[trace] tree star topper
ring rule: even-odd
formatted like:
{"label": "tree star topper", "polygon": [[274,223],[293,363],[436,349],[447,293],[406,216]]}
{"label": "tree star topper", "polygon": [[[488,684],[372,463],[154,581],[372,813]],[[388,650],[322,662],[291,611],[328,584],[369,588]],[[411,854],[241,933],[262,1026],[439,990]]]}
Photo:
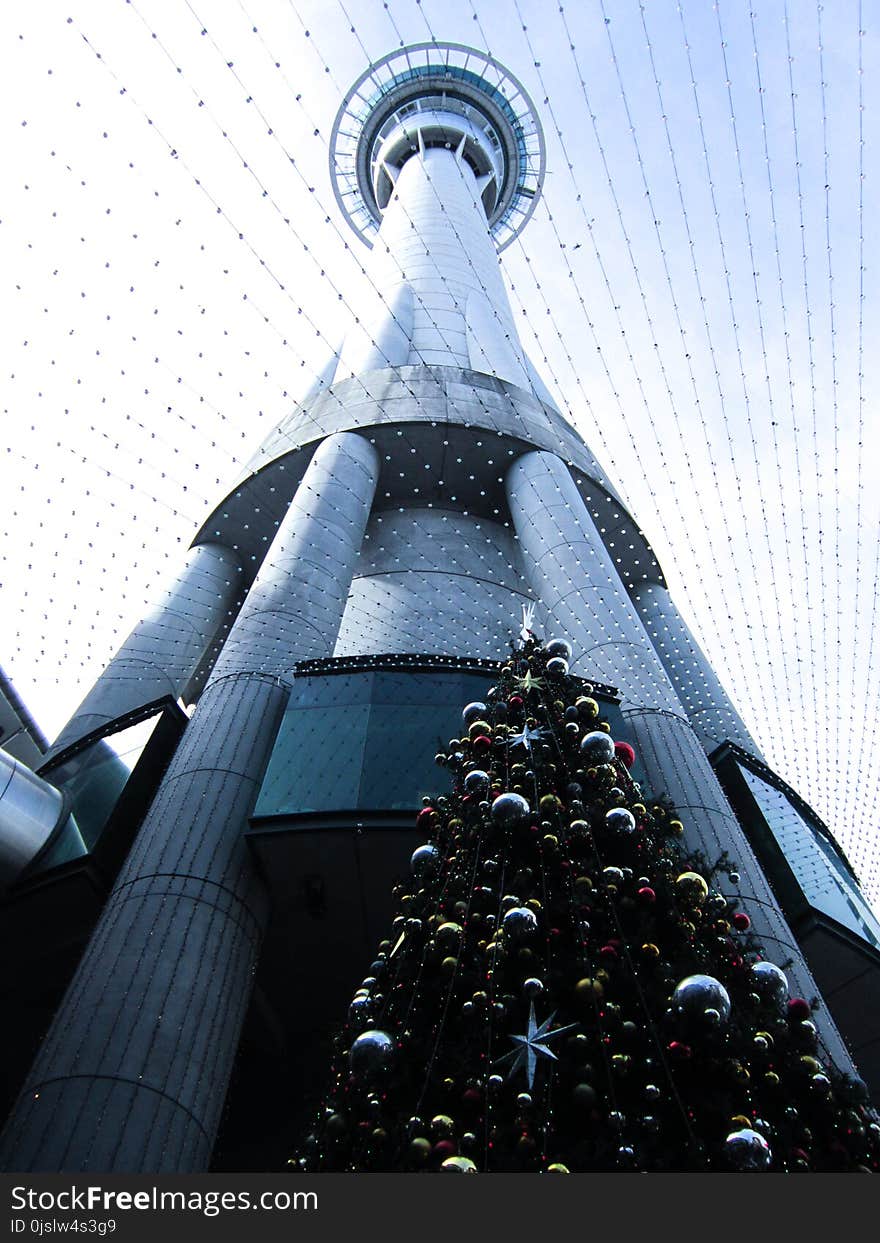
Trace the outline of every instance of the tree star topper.
{"label": "tree star topper", "polygon": [[556,1012],[552,1012],[539,1026],[536,1021],[534,1002],[531,1000],[527,1034],[523,1035],[514,1035],[510,1037],[518,1046],[507,1054],[498,1059],[498,1063],[510,1060],[512,1064],[509,1075],[513,1076],[521,1067],[525,1071],[529,1090],[533,1088],[537,1058],[542,1057],[557,1060],[555,1053],[547,1047],[547,1042],[574,1029],[579,1024],[573,1023],[550,1032],[549,1028]]}

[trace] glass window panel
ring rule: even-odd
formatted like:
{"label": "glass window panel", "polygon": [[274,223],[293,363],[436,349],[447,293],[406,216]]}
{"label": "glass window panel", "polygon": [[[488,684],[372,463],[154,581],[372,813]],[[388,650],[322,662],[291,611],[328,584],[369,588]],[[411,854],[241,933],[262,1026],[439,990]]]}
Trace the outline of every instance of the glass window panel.
{"label": "glass window panel", "polygon": [[296,705],[285,713],[254,812],[256,816],[356,808],[370,711],[369,704],[330,704],[326,706],[303,707]]}
{"label": "glass window panel", "polygon": [[420,806],[422,797],[450,790],[449,774],[434,763],[434,756],[440,746],[445,746],[460,717],[460,707],[456,701],[455,707],[438,712],[437,705],[407,706],[404,711],[393,705],[373,705],[370,714],[370,727],[365,752],[359,804],[360,808],[404,810]]}
{"label": "glass window panel", "polygon": [[828,915],[874,945],[880,948],[880,924],[830,842],[799,813],[783,792],[770,785],[741,764],[740,770],[809,903],[818,910]]}

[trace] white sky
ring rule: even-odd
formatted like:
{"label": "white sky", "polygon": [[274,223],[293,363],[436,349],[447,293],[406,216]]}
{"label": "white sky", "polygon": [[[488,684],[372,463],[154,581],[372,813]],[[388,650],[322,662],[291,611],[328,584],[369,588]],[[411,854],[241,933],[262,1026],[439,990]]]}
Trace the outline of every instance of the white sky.
{"label": "white sky", "polygon": [[370,291],[359,269],[363,249],[339,217],[331,191],[325,143],[341,96],[366,65],[402,43],[436,38],[486,47],[526,84],[548,137],[548,170],[543,203],[503,261],[523,339],[551,389],[622,491],[656,549],[676,599],[770,762],[831,825],[875,899],[880,893],[877,729],[880,638],[873,639],[878,595],[877,270],[877,5],[855,1],[762,0],[752,24],[748,0],[645,0],[481,0],[235,0],[50,0],[3,9],[0,39],[4,178],[0,215],[3,345],[2,628],[0,658],[47,734],[57,733],[243,463],[308,383]]}

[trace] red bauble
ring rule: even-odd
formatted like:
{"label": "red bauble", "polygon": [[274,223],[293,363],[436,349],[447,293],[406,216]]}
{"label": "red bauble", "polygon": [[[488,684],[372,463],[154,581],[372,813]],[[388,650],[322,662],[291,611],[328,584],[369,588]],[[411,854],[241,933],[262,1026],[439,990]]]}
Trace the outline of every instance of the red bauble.
{"label": "red bauble", "polygon": [[683,1061],[690,1059],[692,1055],[692,1050],[690,1046],[677,1040],[672,1040],[668,1046],[668,1051],[671,1056],[678,1060]]}
{"label": "red bauble", "polygon": [[521,696],[515,695],[508,700],[508,707],[511,709],[517,709],[522,708],[524,702]]}
{"label": "red bauble", "polygon": [[737,930],[743,932],[749,929],[751,922],[749,916],[742,912],[738,912],[733,916],[732,923]]}
{"label": "red bauble", "polygon": [[479,735],[472,741],[471,746],[473,751],[478,754],[483,754],[489,751],[492,746],[492,741],[487,735]]}
{"label": "red bauble", "polygon": [[793,998],[788,1002],[787,1009],[787,1015],[790,1020],[795,1021],[801,1021],[809,1018],[812,1012],[809,1004],[804,998]]}
{"label": "red bauble", "polygon": [[635,752],[631,745],[622,741],[617,741],[614,745],[616,755],[628,770],[632,767],[635,759]]}
{"label": "red bauble", "polygon": [[446,1139],[437,1142],[432,1149],[432,1154],[439,1162],[451,1156],[456,1155],[457,1150],[456,1145],[453,1141]]}
{"label": "red bauble", "polygon": [[417,814],[417,826],[424,829],[430,826],[433,822],[436,816],[435,808],[430,807],[425,807]]}
{"label": "red bauble", "polygon": [[653,888],[647,886],[643,886],[638,891],[637,895],[640,902],[645,905],[653,905],[656,901],[656,894]]}

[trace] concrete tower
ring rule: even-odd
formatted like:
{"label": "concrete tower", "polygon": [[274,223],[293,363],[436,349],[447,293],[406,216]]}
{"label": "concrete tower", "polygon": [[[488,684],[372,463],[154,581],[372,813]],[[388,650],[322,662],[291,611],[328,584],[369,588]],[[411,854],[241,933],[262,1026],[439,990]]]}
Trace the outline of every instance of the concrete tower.
{"label": "concrete tower", "polygon": [[[286,415],[198,534],[177,581],[128,640],[57,740],[50,755],[72,755],[111,726],[168,697],[197,703],[113,888],[5,1133],[3,1160],[11,1168],[140,1171],[204,1170],[209,1163],[268,919],[280,917],[279,876],[314,909],[350,885],[350,922],[369,921],[369,879],[362,874],[370,835],[410,820],[416,797],[389,753],[397,731],[424,727],[422,744],[433,753],[434,725],[453,730],[468,678],[486,682],[519,630],[523,605],[534,605],[534,630],[572,642],[572,672],[618,692],[617,730],[637,749],[645,788],[672,797],[687,827],[688,843],[716,859],[725,848],[738,865],[732,885],[769,957],[786,966],[793,990],[809,998],[819,993],[799,947],[706,755],[725,742],[761,762],[756,746],[669,598],[660,568],[643,535],[586,445],[558,410],[524,351],[506,295],[497,253],[524,228],[541,192],[545,150],[537,114],[522,84],[489,56],[465,47],[430,43],[398,50],[369,68],[343,101],[331,138],[331,173],[340,208],[360,239],[372,247],[367,266],[375,289],[373,314],[350,329],[310,394]],[[292,922],[298,955],[332,955],[328,929]],[[824,1005],[817,1018],[826,1052],[841,1068],[853,1070],[847,1050]],[[356,821],[359,880],[341,878]],[[351,981],[363,964],[341,964]]]}

